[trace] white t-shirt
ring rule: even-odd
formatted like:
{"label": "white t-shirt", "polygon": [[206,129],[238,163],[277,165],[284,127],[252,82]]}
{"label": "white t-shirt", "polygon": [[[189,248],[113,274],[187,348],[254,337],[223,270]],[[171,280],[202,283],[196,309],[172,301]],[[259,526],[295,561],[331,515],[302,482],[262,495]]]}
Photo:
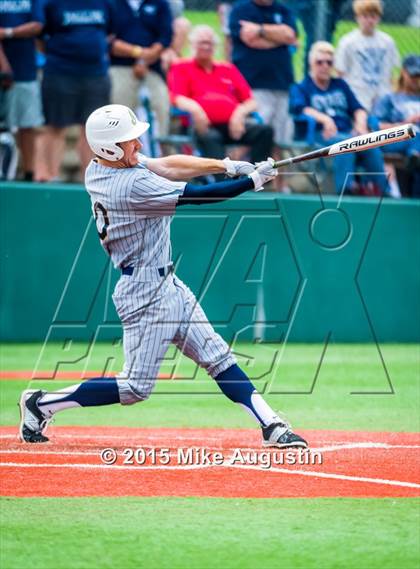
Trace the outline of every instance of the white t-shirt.
{"label": "white t-shirt", "polygon": [[374,102],[392,90],[392,67],[400,65],[400,57],[393,39],[386,33],[376,30],[372,36],[364,36],[359,29],[356,29],[342,37],[338,45],[335,57],[335,68],[341,73],[350,86],[361,103],[367,111],[371,110]]}

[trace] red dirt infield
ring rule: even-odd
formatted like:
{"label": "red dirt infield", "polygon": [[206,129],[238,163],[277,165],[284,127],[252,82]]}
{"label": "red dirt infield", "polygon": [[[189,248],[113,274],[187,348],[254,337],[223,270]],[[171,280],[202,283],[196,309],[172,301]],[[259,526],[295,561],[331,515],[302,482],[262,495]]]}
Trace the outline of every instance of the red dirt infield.
{"label": "red dirt infield", "polygon": [[[51,370],[39,370],[35,372],[32,370],[0,370],[0,380],[6,381],[13,380],[35,380],[39,379],[46,380],[55,380],[59,381],[74,380],[83,380],[104,375],[104,370],[90,371],[73,371]],[[169,374],[162,373],[158,375],[158,379],[178,379],[176,376]]]}
{"label": "red dirt infield", "polygon": [[[0,494],[4,496],[32,497],[109,496],[195,496],[251,498],[310,497],[409,497],[420,496],[420,434],[411,433],[348,432],[342,431],[307,431],[302,433],[311,445],[310,453],[294,450],[262,449],[259,429],[190,429],[99,427],[50,427],[48,434],[51,439],[47,444],[25,444],[18,441],[16,427],[2,427],[0,431],[0,469],[1,477]],[[117,458],[114,465],[106,465],[101,461],[100,452],[106,448],[114,450]],[[125,449],[141,449],[131,460],[132,464],[123,464],[129,457]],[[270,459],[272,464],[266,467]]]}

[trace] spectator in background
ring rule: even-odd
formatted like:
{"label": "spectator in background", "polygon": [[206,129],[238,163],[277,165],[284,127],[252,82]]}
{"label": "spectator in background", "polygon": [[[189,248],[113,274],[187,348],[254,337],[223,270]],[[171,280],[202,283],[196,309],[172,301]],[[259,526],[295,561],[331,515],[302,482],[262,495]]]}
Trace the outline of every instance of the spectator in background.
{"label": "spectator in background", "polygon": [[[312,47],[310,53],[310,74],[300,84],[292,86],[290,99],[291,103],[291,111],[294,115],[305,114],[314,118],[317,122],[318,129],[317,140],[322,146],[333,144],[355,135],[368,133],[367,114],[345,81],[340,78],[333,78],[332,73],[334,61],[334,48],[329,42],[315,42]],[[383,195],[388,194],[389,190],[384,170],[384,162],[380,148],[373,148],[357,154],[353,153],[344,154],[333,158],[333,168],[337,193],[356,194],[360,189],[355,180],[356,159],[361,163],[366,171],[373,174],[365,174],[366,181],[365,192],[375,194],[377,189]]]}
{"label": "spectator in background", "polygon": [[170,8],[173,22],[172,25],[173,36],[171,45],[162,52],[161,59],[162,68],[166,73],[172,63],[181,57],[182,57],[183,51],[186,47],[188,42],[188,35],[191,29],[191,23],[187,18],[183,16],[184,6],[183,0],[169,0]]}
{"label": "spectator in background", "polygon": [[[13,82],[13,74],[12,69],[8,60],[5,54],[2,43],[0,40],[0,88],[2,92],[7,91],[12,86]],[[0,109],[2,113],[7,110],[2,103]]]}
{"label": "spectator in background", "polygon": [[168,83],[173,103],[179,108],[191,114],[197,134],[198,144],[203,155],[220,159],[225,156],[225,145],[235,143],[251,146],[251,162],[264,161],[270,153],[272,146],[273,129],[267,125],[257,124],[253,121],[249,121],[249,115],[258,108],[248,84],[237,68],[231,63],[213,61],[217,38],[212,28],[202,24],[193,29],[191,37],[193,57],[173,64],[168,75]]}
{"label": "spectator in background", "polygon": [[223,35],[223,47],[224,57],[227,61],[231,61],[232,51],[232,42],[231,40],[229,23],[232,6],[234,0],[227,0],[219,3],[217,9],[220,27],[221,32]]}
{"label": "spectator in background", "polygon": [[149,93],[151,108],[156,114],[159,126],[159,134],[163,136],[167,135],[169,127],[169,96],[160,61],[162,52],[171,45],[172,37],[172,18],[169,3],[165,0],[114,0],[117,12],[117,22],[116,37],[112,47],[111,69],[112,87],[112,103],[122,104],[134,109],[140,106],[139,91],[141,87],[146,87]]}
{"label": "spectator in background", "polygon": [[[232,41],[232,62],[236,65],[250,85],[258,106],[258,111],[266,124],[272,125],[274,129],[274,141],[277,147],[291,142],[293,133],[293,124],[288,112],[289,98],[289,87],[294,82],[291,48],[295,46],[297,41],[297,30],[295,20],[290,10],[275,0],[240,0],[233,5],[230,20],[230,25]],[[272,153],[276,159],[281,158],[278,148]],[[278,189],[288,190],[283,183],[283,187]]]}
{"label": "spectator in background", "polygon": [[375,104],[373,113],[379,121],[379,128],[389,128],[400,124],[413,123],[417,128],[416,138],[382,147],[383,153],[398,153],[408,157],[408,169],[411,174],[411,187],[405,192],[412,197],[420,198],[420,55],[409,55],[404,59],[397,91],[386,95]]}
{"label": "spectator in background", "polygon": [[[305,75],[309,71],[308,67],[309,63],[309,52],[312,45],[316,39],[319,24],[318,21],[318,11],[320,7],[318,0],[287,0],[285,3],[290,9],[296,13],[298,17],[302,22],[305,32],[305,52],[304,56],[305,66]],[[346,0],[326,0],[325,5],[326,11],[322,39],[328,42],[332,42],[333,36],[340,16],[341,10]]]}
{"label": "spectator in background", "polygon": [[42,98],[45,117],[45,130],[39,139],[36,169],[36,180],[41,181],[50,181],[58,178],[65,145],[65,129],[72,125],[80,125],[79,151],[82,171],[87,167],[92,155],[86,140],[83,126],[87,118],[94,109],[110,103],[110,80],[108,74],[108,34],[112,31],[113,13],[111,0],[89,0],[87,8],[86,0],[44,0],[43,6],[45,23],[44,32],[46,60],[42,83]]}
{"label": "spectator in background", "polygon": [[14,180],[16,172],[17,151],[14,136],[8,131],[7,122],[7,107],[6,103],[9,90],[13,84],[13,76],[10,64],[6,57],[0,40],[0,181],[5,180]]}
{"label": "spectator in background", "polygon": [[7,126],[15,135],[20,154],[24,180],[30,181],[33,179],[36,129],[43,124],[40,88],[37,78],[35,51],[35,38],[42,30],[43,15],[40,6],[39,0],[28,0],[24,2],[0,2],[0,39],[3,45],[4,55],[9,64],[13,79],[13,83],[3,96],[4,111]]}
{"label": "spectator in background", "polygon": [[365,109],[370,112],[375,101],[392,90],[392,76],[393,68],[400,65],[400,57],[394,41],[389,35],[376,29],[382,16],[382,4],[380,0],[355,0],[352,5],[359,28],[352,31],[342,37],[337,47],[335,65],[338,74],[345,79]]}

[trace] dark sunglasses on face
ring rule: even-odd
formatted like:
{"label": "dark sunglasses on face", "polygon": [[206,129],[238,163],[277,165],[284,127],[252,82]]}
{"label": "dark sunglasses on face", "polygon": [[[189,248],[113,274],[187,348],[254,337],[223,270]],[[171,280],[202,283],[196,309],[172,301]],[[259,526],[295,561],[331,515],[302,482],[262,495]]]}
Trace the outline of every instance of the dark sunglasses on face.
{"label": "dark sunglasses on face", "polygon": [[322,65],[324,64],[329,66],[330,67],[334,66],[333,65],[333,61],[331,60],[316,60],[315,64],[316,63],[318,65]]}

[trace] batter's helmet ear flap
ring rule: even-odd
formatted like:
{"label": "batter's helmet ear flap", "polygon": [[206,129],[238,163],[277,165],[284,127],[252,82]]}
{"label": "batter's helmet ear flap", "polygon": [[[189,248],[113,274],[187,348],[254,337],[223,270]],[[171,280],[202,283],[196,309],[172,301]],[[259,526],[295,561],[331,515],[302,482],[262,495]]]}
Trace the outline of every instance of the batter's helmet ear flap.
{"label": "batter's helmet ear flap", "polygon": [[95,110],[88,118],[86,122],[86,137],[89,145],[94,154],[109,161],[117,161],[124,157],[124,152],[117,143],[131,140],[139,138],[149,127],[149,123],[139,121],[134,113],[127,107],[123,105],[107,105]]}

